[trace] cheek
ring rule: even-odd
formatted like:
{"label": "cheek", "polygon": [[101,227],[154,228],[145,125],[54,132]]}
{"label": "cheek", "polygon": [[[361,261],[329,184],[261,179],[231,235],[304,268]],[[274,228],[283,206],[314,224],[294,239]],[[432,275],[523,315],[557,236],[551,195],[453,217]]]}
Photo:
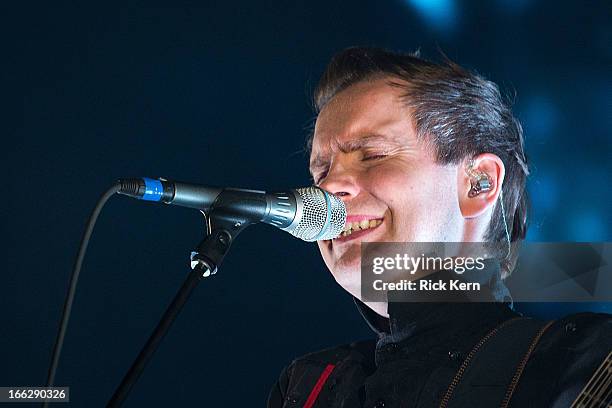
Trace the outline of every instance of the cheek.
{"label": "cheek", "polygon": [[452,208],[456,207],[456,197],[455,174],[444,167],[435,165],[415,168],[407,165],[389,165],[369,170],[367,180],[367,188],[373,197],[383,203],[388,210],[391,223],[389,229],[395,240],[424,238],[431,233],[435,235],[435,230],[448,221]]}
{"label": "cheek", "polygon": [[396,165],[390,164],[388,165],[382,165],[369,170],[367,176],[367,189],[370,194],[383,203],[392,210],[395,208],[407,207],[414,196],[418,193],[420,181],[419,179],[410,168],[404,165]]}
{"label": "cheek", "polygon": [[394,165],[390,164],[378,166],[368,171],[365,180],[364,186],[371,197],[379,203],[381,208],[384,208],[385,216],[388,222],[387,226],[388,234],[385,239],[388,240],[400,240],[406,233],[406,226],[413,224],[410,220],[414,210],[416,194],[418,194],[420,181],[414,176],[412,171],[404,165]]}

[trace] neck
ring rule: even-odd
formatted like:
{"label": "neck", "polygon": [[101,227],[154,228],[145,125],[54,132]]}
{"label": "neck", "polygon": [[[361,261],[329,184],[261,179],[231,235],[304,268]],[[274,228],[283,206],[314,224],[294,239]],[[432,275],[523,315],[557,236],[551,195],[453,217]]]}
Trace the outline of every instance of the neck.
{"label": "neck", "polygon": [[[512,307],[512,300],[509,292],[502,280],[499,264],[496,260],[490,259],[486,261],[486,268],[477,275],[470,278],[478,282],[482,285],[483,289],[480,299],[473,299],[466,293],[459,293],[452,297],[457,303],[482,302],[482,301],[508,303]],[[393,304],[406,303],[422,304],[428,302],[434,305],[442,303],[423,298],[415,298],[404,293],[389,293],[389,301],[385,302],[375,302],[359,300],[363,304],[373,311],[379,316],[385,318],[389,318],[389,314]],[[410,309],[410,305],[403,308]]]}

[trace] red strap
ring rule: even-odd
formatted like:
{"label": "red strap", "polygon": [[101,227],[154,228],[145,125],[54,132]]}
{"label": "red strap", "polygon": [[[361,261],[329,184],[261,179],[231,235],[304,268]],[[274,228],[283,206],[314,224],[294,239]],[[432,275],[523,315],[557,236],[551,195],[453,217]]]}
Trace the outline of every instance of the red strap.
{"label": "red strap", "polygon": [[324,385],[333,370],[334,370],[335,366],[334,364],[328,364],[320,376],[310,394],[307,399],[305,404],[303,408],[311,408],[314,404]]}

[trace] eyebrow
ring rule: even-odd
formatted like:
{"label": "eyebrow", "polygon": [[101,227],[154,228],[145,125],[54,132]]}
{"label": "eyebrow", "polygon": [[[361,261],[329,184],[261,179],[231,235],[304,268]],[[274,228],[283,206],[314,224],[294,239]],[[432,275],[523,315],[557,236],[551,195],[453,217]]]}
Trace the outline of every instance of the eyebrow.
{"label": "eyebrow", "polygon": [[[356,139],[351,140],[338,144],[338,150],[346,154],[360,150],[366,147],[369,147],[373,145],[378,145],[382,143],[388,146],[395,146],[401,143],[399,139],[391,135],[369,134],[369,135]],[[319,155],[308,165],[312,169],[316,169],[325,165],[328,159],[324,156]]]}

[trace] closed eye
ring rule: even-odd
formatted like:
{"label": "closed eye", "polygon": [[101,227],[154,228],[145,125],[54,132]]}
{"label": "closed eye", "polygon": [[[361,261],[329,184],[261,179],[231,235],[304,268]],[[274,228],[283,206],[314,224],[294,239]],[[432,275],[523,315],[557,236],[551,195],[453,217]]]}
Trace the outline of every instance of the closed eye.
{"label": "closed eye", "polygon": [[371,155],[367,155],[362,158],[362,161],[366,161],[382,159],[383,158],[387,156],[384,154],[373,154]]}

